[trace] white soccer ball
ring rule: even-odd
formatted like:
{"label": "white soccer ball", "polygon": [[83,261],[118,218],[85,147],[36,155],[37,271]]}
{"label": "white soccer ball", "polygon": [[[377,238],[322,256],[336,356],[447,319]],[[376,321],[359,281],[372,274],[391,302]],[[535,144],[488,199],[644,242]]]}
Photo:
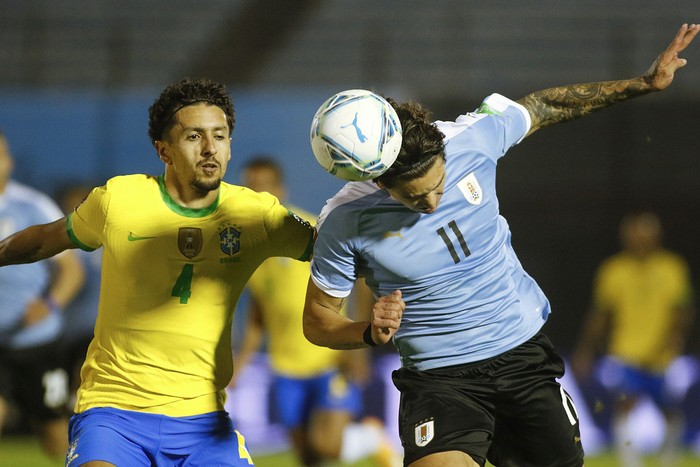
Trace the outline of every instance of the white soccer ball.
{"label": "white soccer ball", "polygon": [[333,175],[342,179],[351,181],[368,180],[378,177],[388,169],[398,156],[402,141],[402,129],[398,116],[392,106],[382,97],[368,90],[353,89],[337,93],[324,102],[317,111],[312,121],[310,137],[312,150],[317,160],[324,169]]}

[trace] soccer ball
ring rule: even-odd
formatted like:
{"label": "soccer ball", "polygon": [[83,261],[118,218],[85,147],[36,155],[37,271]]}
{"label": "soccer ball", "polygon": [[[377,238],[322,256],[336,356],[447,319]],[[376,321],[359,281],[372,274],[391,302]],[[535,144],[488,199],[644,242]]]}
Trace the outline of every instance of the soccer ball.
{"label": "soccer ball", "polygon": [[310,136],[312,150],[316,159],[324,169],[333,175],[342,179],[351,181],[368,180],[378,177],[388,169],[398,156],[402,141],[402,129],[398,116],[392,106],[382,97],[368,90],[353,89],[337,93],[325,101],[317,111],[312,121]]}

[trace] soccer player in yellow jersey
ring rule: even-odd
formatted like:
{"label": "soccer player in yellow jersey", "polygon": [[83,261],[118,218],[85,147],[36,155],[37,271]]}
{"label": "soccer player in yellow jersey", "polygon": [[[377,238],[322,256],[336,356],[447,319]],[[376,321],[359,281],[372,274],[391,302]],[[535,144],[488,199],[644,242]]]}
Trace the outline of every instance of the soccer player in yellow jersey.
{"label": "soccer player in yellow jersey", "polygon": [[[667,419],[664,467],[672,467],[682,433],[682,421],[678,403],[665,392],[664,374],[670,364],[683,350],[693,313],[691,288],[687,264],[680,256],[661,247],[661,222],[654,213],[645,212],[626,216],[620,224],[620,237],[623,250],[603,262],[598,269],[594,284],[593,305],[572,363],[578,376],[585,379],[590,373],[596,351],[606,351],[619,365],[619,387],[615,388],[617,402],[613,432],[622,465],[633,467],[642,465],[641,455],[636,452],[627,429],[628,416],[641,397],[648,394],[662,410]],[[607,349],[601,347],[607,333]]]}
{"label": "soccer player in yellow jersey", "polygon": [[279,255],[308,261],[314,234],[313,227],[283,207],[274,196],[221,182],[231,155],[230,140],[234,125],[234,109],[226,88],[216,82],[187,79],[165,88],[149,109],[149,135],[165,168],[163,176],[133,175],[115,177],[93,190],[74,212],[53,223],[33,226],[0,241],[0,265],[31,262],[44,259],[70,248],[103,249],[102,286],[94,337],[81,372],[81,385],[70,429],[70,443],[66,466],[168,466],[172,465],[233,466],[253,465],[242,438],[224,410],[225,389],[232,376],[231,328],[234,306],[251,273],[268,257]]}
{"label": "soccer player in yellow jersey", "polygon": [[[234,362],[234,385],[239,374],[254,352],[260,348],[264,334],[267,336],[268,355],[273,374],[272,391],[276,411],[289,434],[294,451],[303,466],[315,466],[327,461],[340,460],[349,464],[371,455],[379,466],[401,465],[399,455],[392,451],[380,421],[367,417],[359,423],[354,422],[362,410],[362,396],[360,387],[369,377],[369,353],[362,349],[351,351],[340,351],[313,345],[303,336],[302,317],[307,285],[310,274],[309,264],[284,258],[270,258],[261,265],[249,281],[250,307],[242,344]],[[282,201],[286,202],[286,190],[282,168],[273,158],[261,156],[249,160],[242,171],[243,185],[260,192],[269,192]],[[316,216],[294,207],[294,212],[313,224]],[[355,300],[359,307],[365,301]],[[373,302],[367,305],[368,313]],[[371,295],[367,288],[362,290]]]}

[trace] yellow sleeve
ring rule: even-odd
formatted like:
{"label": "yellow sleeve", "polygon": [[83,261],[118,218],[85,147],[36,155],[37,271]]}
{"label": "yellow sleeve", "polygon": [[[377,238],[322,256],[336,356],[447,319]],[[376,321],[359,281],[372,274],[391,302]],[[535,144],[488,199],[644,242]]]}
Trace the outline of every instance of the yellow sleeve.
{"label": "yellow sleeve", "polygon": [[309,261],[311,256],[315,234],[315,230],[310,223],[306,221],[280,204],[276,198],[272,197],[272,204],[265,217],[265,228],[269,237],[272,256],[283,256],[305,261]]}
{"label": "yellow sleeve", "polygon": [[91,251],[101,247],[103,243],[103,235],[106,218],[107,208],[109,204],[110,196],[106,185],[100,187],[94,188],[88,196],[69,216],[68,229],[68,233],[75,244],[82,249],[87,251]]}

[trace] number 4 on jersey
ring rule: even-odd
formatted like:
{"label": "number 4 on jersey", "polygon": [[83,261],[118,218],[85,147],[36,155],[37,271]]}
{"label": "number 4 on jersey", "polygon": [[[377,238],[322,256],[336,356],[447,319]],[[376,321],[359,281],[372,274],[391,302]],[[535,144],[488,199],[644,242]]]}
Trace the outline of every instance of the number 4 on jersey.
{"label": "number 4 on jersey", "polygon": [[183,266],[182,270],[173,287],[171,292],[171,296],[180,298],[180,304],[187,304],[191,294],[191,286],[193,274],[193,263],[188,263]]}

